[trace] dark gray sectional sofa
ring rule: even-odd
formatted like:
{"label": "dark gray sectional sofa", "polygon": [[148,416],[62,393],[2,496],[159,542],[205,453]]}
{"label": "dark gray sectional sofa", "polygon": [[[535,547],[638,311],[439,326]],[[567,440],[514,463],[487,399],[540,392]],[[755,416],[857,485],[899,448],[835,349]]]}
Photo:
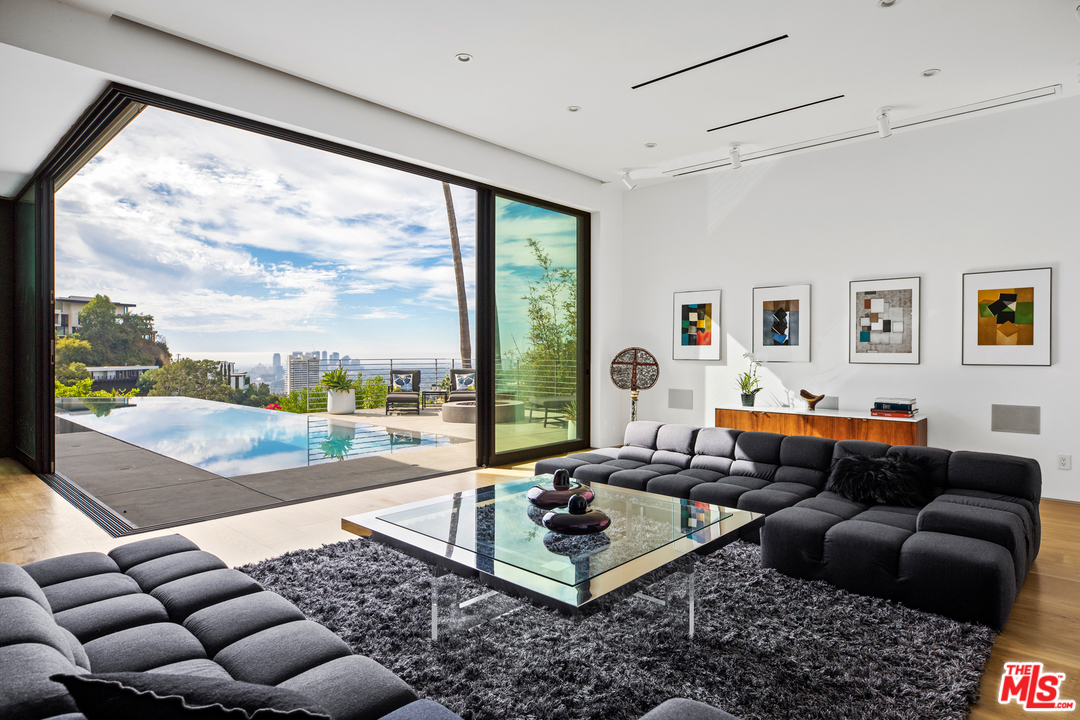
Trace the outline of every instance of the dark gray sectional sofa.
{"label": "dark gray sectional sofa", "polygon": [[[627,426],[624,446],[540,461],[535,467],[538,474],[565,467],[579,482],[600,482],[767,514],[763,529],[745,539],[762,543],[762,563],[794,577],[825,580],[854,592],[896,600],[913,607],[1001,629],[1040,547],[1041,472],[1036,460],[1012,456],[811,437],[635,421]],[[852,455],[872,457],[895,456],[926,466],[934,498],[922,507],[858,503],[825,489],[832,468],[838,460]]]}
{"label": "dark gray sectional sofa", "polygon": [[335,720],[461,720],[458,716],[437,703],[420,699],[404,681],[372,659],[354,654],[345,642],[322,626],[308,620],[296,607],[178,534],[126,544],[108,553],[79,553],[20,566],[0,562],[0,716],[6,720],[83,719],[66,687],[49,679],[54,674],[141,672],[236,680],[293,690],[327,710]]}

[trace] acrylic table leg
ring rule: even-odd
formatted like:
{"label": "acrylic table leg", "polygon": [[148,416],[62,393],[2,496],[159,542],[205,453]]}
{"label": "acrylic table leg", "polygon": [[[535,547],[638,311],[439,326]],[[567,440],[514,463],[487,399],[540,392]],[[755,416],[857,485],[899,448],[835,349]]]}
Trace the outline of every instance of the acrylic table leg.
{"label": "acrylic table leg", "polygon": [[431,637],[432,641],[438,641],[438,580],[446,572],[437,566],[432,566],[431,593]]}
{"label": "acrylic table leg", "polygon": [[695,624],[695,569],[692,564],[687,575],[687,584],[689,615],[689,629],[688,634],[690,639],[694,638]]}

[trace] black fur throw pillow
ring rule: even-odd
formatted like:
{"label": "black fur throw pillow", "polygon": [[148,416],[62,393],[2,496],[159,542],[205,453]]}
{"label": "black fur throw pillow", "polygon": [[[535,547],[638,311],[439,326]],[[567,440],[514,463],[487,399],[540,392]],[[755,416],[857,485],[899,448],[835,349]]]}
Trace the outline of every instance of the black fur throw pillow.
{"label": "black fur throw pillow", "polygon": [[920,507],[932,500],[932,489],[927,470],[922,464],[892,456],[876,457],[851,456],[840,459],[833,468],[825,489],[856,502],[871,504],[899,505],[909,507]]}

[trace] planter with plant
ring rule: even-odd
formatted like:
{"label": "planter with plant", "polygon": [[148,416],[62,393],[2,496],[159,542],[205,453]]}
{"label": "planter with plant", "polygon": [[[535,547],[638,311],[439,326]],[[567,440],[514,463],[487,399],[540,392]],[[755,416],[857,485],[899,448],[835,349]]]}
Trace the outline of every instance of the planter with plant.
{"label": "planter with plant", "polygon": [[748,358],[750,362],[750,369],[736,376],[741,395],[742,406],[749,407],[754,406],[756,394],[762,389],[760,386],[761,380],[757,373],[757,369],[762,363],[755,358],[753,354],[748,352],[743,355],[744,358]]}
{"label": "planter with plant", "polygon": [[321,385],[327,390],[327,412],[331,414],[353,414],[356,408],[355,393],[356,381],[351,379],[347,370],[341,366],[323,373],[321,381]]}
{"label": "planter with plant", "polygon": [[576,400],[565,405],[563,412],[565,418],[567,422],[568,435],[568,439],[577,439],[577,431],[576,422],[578,413]]}

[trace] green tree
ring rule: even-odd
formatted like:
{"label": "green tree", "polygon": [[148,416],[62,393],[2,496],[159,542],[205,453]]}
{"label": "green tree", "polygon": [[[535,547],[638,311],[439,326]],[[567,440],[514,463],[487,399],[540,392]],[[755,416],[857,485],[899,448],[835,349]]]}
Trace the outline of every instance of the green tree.
{"label": "green tree", "polygon": [[234,392],[220,371],[220,364],[212,360],[199,360],[183,359],[156,370],[154,388],[150,391],[149,396],[181,396],[230,403],[234,401]]}
{"label": "green tree", "polygon": [[90,374],[87,369],[86,365],[80,362],[72,362],[66,365],[57,364],[55,371],[55,380],[66,385],[71,385],[82,380],[90,379]]}
{"label": "green tree", "polygon": [[157,379],[158,373],[160,369],[153,369],[145,372],[138,379],[136,387],[140,395],[149,395],[155,384]]}
{"label": "green tree", "polygon": [[89,342],[91,349],[90,358],[86,362],[98,365],[166,365],[169,359],[168,349],[163,338],[158,338],[154,326],[153,316],[132,313],[117,315],[115,306],[107,296],[98,294],[80,311],[78,339]]}
{"label": "green tree", "polygon": [[85,365],[91,362],[93,357],[93,352],[90,343],[84,340],[74,337],[69,336],[61,339],[55,343],[55,359],[58,366],[62,365],[66,366],[72,363],[81,363]]}
{"label": "green tree", "polygon": [[523,355],[524,364],[531,386],[545,393],[562,394],[576,389],[578,303],[576,269],[555,266],[550,256],[536,240],[528,237],[526,241],[541,271],[540,278],[528,284],[528,293],[521,298],[528,303],[529,330],[526,336],[529,345]]}

